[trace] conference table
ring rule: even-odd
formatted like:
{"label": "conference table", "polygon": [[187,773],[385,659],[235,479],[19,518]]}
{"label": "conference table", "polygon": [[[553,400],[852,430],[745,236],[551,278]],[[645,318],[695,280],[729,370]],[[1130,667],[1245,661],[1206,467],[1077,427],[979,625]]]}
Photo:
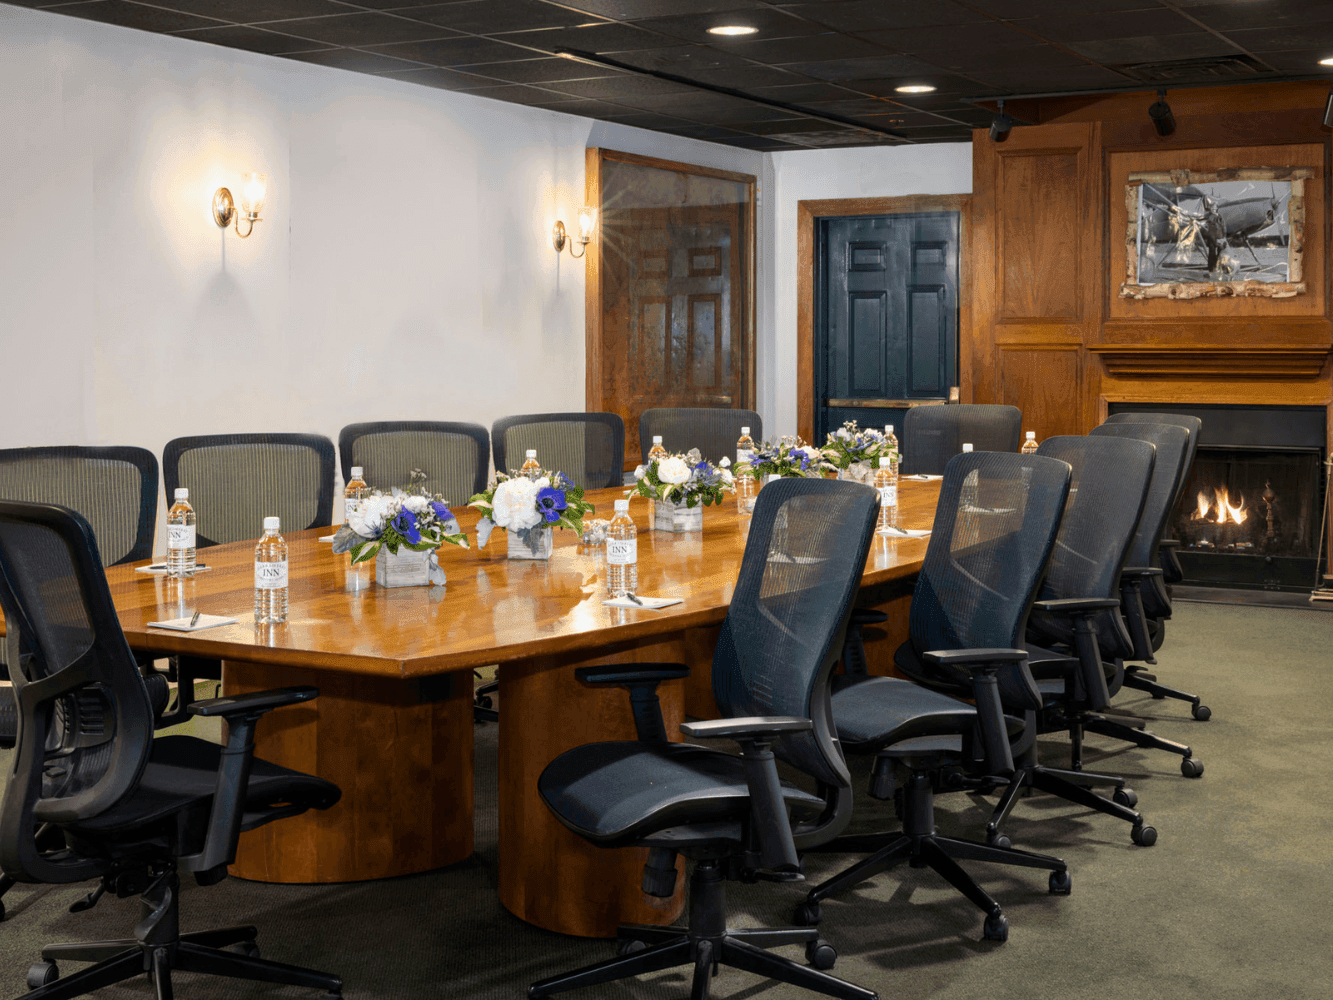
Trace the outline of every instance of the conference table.
{"label": "conference table", "polygon": [[[258,728],[255,747],[262,758],[335,781],[344,793],[338,805],[243,833],[232,873],[247,879],[300,883],[377,879],[436,869],[466,859],[473,851],[473,669],[499,664],[499,895],[510,912],[542,928],[582,936],[611,936],[620,922],[670,923],[682,909],[684,885],[671,900],[649,897],[640,888],[644,849],[596,849],[555,821],[537,794],[537,776],[554,757],[585,742],[635,738],[629,698],[621,688],[591,688],[574,678],[578,666],[627,662],[681,662],[692,668],[688,679],[659,686],[667,730],[675,740],[685,715],[716,718],[709,677],[712,649],[735,583],[750,520],[729,500],[704,512],[702,533],[650,532],[648,501],[630,503],[639,532],[639,594],[681,597],[683,602],[659,611],[606,608],[604,547],[584,547],[572,531],[557,531],[553,555],[546,561],[511,560],[499,531],[484,549],[442,547],[446,586],[383,588],[375,584],[373,564],[351,567],[349,556],[332,554],[328,528],[289,533],[289,621],[279,626],[256,626],[253,621],[253,542],[199,550],[210,569],[184,581],[135,572],[135,564],[109,568],[107,581],[129,644],[134,650],[221,659],[227,695],[306,683],[320,689],[320,698],[267,715]],[[866,646],[873,673],[890,672],[892,651],[906,634],[910,589],[927,547],[921,538],[875,537],[857,604],[886,611],[891,619]],[[940,484],[904,481],[900,486],[900,525],[910,528],[930,527]],[[235,624],[184,634],[147,625],[199,611],[238,619]],[[588,492],[599,516],[608,517],[620,488]],[[460,505],[454,510],[474,547],[477,512]]]}

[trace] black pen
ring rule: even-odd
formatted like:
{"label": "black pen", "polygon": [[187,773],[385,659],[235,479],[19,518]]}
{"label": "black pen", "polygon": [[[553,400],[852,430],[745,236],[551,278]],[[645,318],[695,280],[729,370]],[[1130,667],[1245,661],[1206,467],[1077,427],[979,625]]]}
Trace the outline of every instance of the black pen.
{"label": "black pen", "polygon": [[199,610],[196,610],[190,620],[189,627],[192,628],[196,626],[199,620],[201,613]]}

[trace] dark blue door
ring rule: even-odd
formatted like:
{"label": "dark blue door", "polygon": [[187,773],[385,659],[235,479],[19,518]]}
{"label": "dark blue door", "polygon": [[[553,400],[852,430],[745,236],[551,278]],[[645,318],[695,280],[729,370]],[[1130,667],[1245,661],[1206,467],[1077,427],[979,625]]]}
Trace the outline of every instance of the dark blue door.
{"label": "dark blue door", "polygon": [[893,423],[899,436],[908,406],[945,400],[957,381],[959,216],[956,212],[830,218],[817,220],[817,248],[815,328],[815,441],[822,443],[827,432],[852,419],[864,427]]}

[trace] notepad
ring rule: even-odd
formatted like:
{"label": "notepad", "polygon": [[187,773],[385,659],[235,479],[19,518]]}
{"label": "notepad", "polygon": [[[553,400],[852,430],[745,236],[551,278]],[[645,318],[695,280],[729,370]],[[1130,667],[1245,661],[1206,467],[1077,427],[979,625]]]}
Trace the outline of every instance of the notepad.
{"label": "notepad", "polygon": [[[165,575],[168,571],[167,563],[156,563],[146,566],[136,568],[135,572],[158,574]],[[209,571],[212,567],[206,564],[197,564],[194,568],[194,572]]]}
{"label": "notepad", "polygon": [[907,529],[893,528],[884,533],[889,537],[916,538],[923,538],[928,537],[931,533],[931,529]]}
{"label": "notepad", "polygon": [[191,625],[192,616],[188,616],[159,622],[147,622],[149,627],[188,632],[237,623],[237,619],[227,617],[201,614],[195,624]]}
{"label": "notepad", "polygon": [[336,538],[336,533],[335,535],[323,536],[318,537],[317,541],[321,542],[325,542],[332,543]]}
{"label": "notepad", "polygon": [[606,600],[602,602],[605,606],[635,610],[657,610],[683,602],[682,598],[651,597],[640,595],[636,595],[641,603],[637,604],[625,597]]}
{"label": "notepad", "polygon": [[909,481],[929,482],[943,479],[942,475],[913,474],[900,476],[902,480]]}

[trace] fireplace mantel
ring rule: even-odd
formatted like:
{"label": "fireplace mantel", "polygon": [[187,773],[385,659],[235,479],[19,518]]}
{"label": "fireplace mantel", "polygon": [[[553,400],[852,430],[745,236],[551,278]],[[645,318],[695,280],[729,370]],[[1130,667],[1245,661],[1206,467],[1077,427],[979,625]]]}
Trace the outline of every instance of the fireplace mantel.
{"label": "fireplace mantel", "polygon": [[1287,344],[1269,344],[1259,348],[1242,348],[1232,344],[1103,344],[1088,345],[1087,349],[1101,358],[1107,374],[1117,378],[1157,378],[1215,380],[1219,379],[1254,380],[1317,379],[1323,371],[1333,345]]}

